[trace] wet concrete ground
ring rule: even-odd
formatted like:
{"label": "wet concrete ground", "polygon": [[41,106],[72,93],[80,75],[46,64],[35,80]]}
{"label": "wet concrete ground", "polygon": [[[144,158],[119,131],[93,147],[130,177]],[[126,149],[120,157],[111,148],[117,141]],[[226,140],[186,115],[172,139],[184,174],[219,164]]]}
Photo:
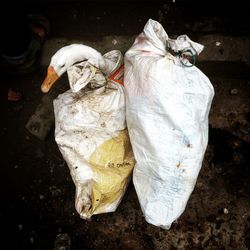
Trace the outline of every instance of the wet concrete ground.
{"label": "wet concrete ground", "polygon": [[[1,142],[1,207],[0,212],[2,245],[7,244],[7,249],[52,249],[57,235],[63,233],[68,234],[71,240],[71,249],[231,249],[250,249],[249,176],[249,91],[250,85],[249,62],[237,61],[233,62],[225,61],[202,61],[197,64],[209,77],[215,88],[215,96],[210,115],[210,131],[209,144],[195,189],[191,196],[185,211],[169,231],[155,227],[145,222],[132,183],[130,185],[122,202],[115,213],[94,216],[91,223],[80,219],[74,208],[74,185],[71,179],[68,168],[61,155],[54,140],[53,129],[44,141],[37,139],[25,129],[25,125],[44,95],[40,91],[40,85],[45,75],[45,68],[38,66],[33,73],[23,75],[2,73],[1,84],[1,114],[2,114],[0,134]],[[215,6],[212,13],[212,5],[207,11],[204,6],[198,4],[199,12],[189,12],[190,5],[175,5],[171,2],[170,4],[160,3],[148,3],[144,9],[140,11],[140,3],[133,8],[129,5],[123,4],[121,12],[114,12],[119,7],[98,5],[96,9],[92,5],[60,3],[39,5],[29,4],[23,9],[30,11],[39,11],[50,19],[52,31],[50,39],[60,37],[71,39],[96,40],[106,35],[138,35],[149,16],[159,20],[170,34],[187,33],[193,40],[204,34],[221,34],[244,39],[249,36],[243,16],[241,22],[228,11],[223,12],[223,6]],[[7,102],[7,89],[13,85],[23,93],[23,100],[16,102]],[[58,94],[68,88],[66,75],[58,83]],[[225,6],[225,10],[230,10],[230,6]],[[229,46],[223,50],[231,50]]]}

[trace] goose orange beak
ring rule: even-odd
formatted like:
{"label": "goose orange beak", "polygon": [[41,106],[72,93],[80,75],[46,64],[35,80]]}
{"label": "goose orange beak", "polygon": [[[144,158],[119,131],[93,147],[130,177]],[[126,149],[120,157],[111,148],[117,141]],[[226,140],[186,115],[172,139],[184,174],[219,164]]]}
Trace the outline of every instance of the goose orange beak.
{"label": "goose orange beak", "polygon": [[52,66],[49,66],[47,71],[47,75],[43,82],[41,86],[41,90],[43,93],[47,93],[59,77]]}

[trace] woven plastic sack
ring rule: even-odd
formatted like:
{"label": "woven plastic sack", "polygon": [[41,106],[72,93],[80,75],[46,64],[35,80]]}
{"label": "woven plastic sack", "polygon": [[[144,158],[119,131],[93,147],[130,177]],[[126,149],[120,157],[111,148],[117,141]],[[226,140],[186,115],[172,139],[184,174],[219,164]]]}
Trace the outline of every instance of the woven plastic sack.
{"label": "woven plastic sack", "polygon": [[[184,54],[188,52],[194,56],[199,54],[203,48],[203,46],[190,40],[186,35],[180,36],[176,40],[170,39],[160,23],[150,19],[145,26],[143,31],[136,39],[133,45],[127,52],[125,56],[125,67],[124,84],[126,92],[126,115],[128,128],[136,163],[133,175],[133,181],[141,207],[147,222],[169,230],[171,225],[183,212],[195,185],[202,163],[203,158],[208,142],[208,117],[214,91],[209,79],[195,66],[189,67],[190,65],[185,57],[179,57],[180,53]],[[176,56],[169,52],[176,52]]]}
{"label": "woven plastic sack", "polygon": [[55,123],[55,139],[62,154],[70,170],[71,175],[76,187],[75,206],[77,211],[83,219],[89,219],[94,214],[106,213],[115,211],[123,196],[131,176],[134,164],[134,159],[126,125],[125,116],[125,102],[124,87],[120,84],[123,79],[123,58],[120,51],[112,51],[104,55],[105,62],[110,61],[110,65],[106,65],[109,69],[109,73],[104,75],[102,71],[88,61],[84,61],[69,67],[67,71],[71,89],[60,95],[54,101]]}

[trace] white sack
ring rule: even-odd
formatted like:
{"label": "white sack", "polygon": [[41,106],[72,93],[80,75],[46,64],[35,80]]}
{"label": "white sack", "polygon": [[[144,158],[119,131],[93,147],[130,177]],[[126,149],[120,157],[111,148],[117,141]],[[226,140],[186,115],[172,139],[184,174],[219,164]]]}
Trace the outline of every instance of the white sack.
{"label": "white sack", "polygon": [[167,51],[167,46],[176,51],[189,49],[195,54],[199,54],[203,48],[203,46],[190,40],[187,36],[180,36],[177,40],[169,39],[167,34],[159,23],[150,19],[145,26],[143,31],[136,39],[133,45],[127,52],[125,56],[125,70],[124,81],[126,93],[126,117],[131,142],[136,161],[133,177],[133,181],[141,207],[147,222],[169,230],[172,223],[183,213],[190,195],[194,188],[202,163],[203,158],[208,142],[208,117],[211,104],[214,94],[213,88],[208,78],[196,67],[186,67],[181,64],[179,57],[175,57]]}
{"label": "white sack", "polygon": [[130,179],[134,164],[134,159],[126,127],[125,114],[125,104],[124,87],[118,83],[107,78],[114,71],[118,70],[123,60],[123,58],[120,51],[113,51],[104,55],[105,61],[110,60],[109,65],[104,65],[109,69],[106,75],[88,61],[84,61],[69,68],[68,73],[71,89],[60,95],[54,101],[55,123],[55,139],[62,154],[70,170],[71,175],[76,187],[75,207],[80,216],[85,219],[89,219],[94,214],[110,212],[115,211],[123,196]]}

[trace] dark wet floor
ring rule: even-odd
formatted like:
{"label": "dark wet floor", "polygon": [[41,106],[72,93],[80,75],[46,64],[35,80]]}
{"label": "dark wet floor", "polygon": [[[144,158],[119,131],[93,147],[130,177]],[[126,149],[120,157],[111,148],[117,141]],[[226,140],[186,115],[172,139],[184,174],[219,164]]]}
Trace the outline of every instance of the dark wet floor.
{"label": "dark wet floor", "polygon": [[[25,129],[25,125],[44,95],[40,91],[40,86],[45,74],[45,69],[38,66],[31,74],[2,74],[0,87],[1,93],[1,112],[2,116],[0,128],[1,148],[1,207],[0,211],[1,227],[1,245],[7,245],[1,249],[53,249],[57,234],[68,234],[71,240],[71,249],[222,249],[250,249],[249,176],[249,86],[249,62],[200,62],[200,67],[210,78],[216,93],[211,111],[209,144],[195,189],[183,214],[169,231],[155,227],[145,222],[132,183],[130,185],[122,202],[115,213],[94,216],[91,223],[80,219],[74,207],[74,185],[71,179],[67,165],[62,158],[54,139],[53,130],[43,142],[33,136]],[[246,11],[239,1],[236,5],[204,1],[177,1],[175,2],[139,2],[135,4],[131,2],[85,4],[77,2],[71,3],[25,2],[22,6],[22,12],[39,12],[47,16],[51,23],[51,37],[67,37],[71,39],[87,38],[95,40],[104,35],[134,35],[140,32],[149,16],[161,22],[170,34],[188,33],[194,38],[204,34],[220,34],[238,36],[249,36],[248,20],[250,15],[243,15]],[[24,96],[20,102],[7,102],[7,92],[10,86],[19,90]],[[58,92],[67,89],[67,78],[65,77],[58,83],[61,87]],[[236,17],[236,13],[242,13],[241,20]]]}

